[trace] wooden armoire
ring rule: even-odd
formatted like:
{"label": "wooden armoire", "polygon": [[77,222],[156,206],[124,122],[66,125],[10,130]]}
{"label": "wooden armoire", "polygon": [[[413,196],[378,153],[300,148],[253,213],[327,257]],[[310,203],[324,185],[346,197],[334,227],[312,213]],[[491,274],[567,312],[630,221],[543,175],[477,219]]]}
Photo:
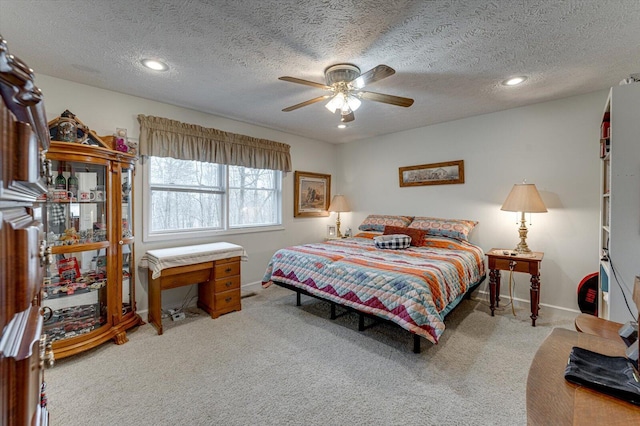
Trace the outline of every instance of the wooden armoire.
{"label": "wooden armoire", "polygon": [[42,332],[43,324],[40,302],[44,268],[49,258],[44,237],[40,210],[35,203],[38,196],[46,192],[47,182],[51,175],[44,154],[48,148],[50,140],[41,93],[34,83],[33,71],[17,58],[11,55],[4,40],[0,37],[0,331],[0,424],[9,426],[18,425],[47,425],[48,419],[44,378],[44,362],[53,362],[51,348]]}

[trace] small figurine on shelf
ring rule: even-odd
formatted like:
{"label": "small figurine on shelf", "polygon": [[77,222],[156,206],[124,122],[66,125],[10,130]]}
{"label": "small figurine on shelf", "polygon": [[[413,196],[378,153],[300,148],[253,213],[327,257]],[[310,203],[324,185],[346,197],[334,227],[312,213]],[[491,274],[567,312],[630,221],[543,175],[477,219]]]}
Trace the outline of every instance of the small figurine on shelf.
{"label": "small figurine on shelf", "polygon": [[129,151],[128,152],[133,155],[137,155],[138,148],[138,144],[136,141],[128,140],[127,144],[128,146]]}
{"label": "small figurine on shelf", "polygon": [[116,129],[115,140],[115,150],[127,153],[129,149],[127,142],[127,130],[122,128],[118,128]]}
{"label": "small figurine on shelf", "polygon": [[71,245],[79,243],[79,237],[75,228],[71,227],[66,229],[65,230],[63,235],[61,235],[59,240],[64,244],[67,245]]}

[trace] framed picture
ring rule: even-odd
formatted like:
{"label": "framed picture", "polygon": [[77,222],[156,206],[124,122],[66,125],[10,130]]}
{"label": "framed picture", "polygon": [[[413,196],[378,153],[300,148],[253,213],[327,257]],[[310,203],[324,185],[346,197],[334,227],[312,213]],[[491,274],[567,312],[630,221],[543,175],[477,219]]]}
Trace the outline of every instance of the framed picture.
{"label": "framed picture", "polygon": [[334,225],[327,225],[327,237],[330,238],[335,238],[336,236],[336,226]]}
{"label": "framed picture", "polygon": [[328,210],[330,201],[331,175],[299,171],[295,171],[294,175],[295,179],[294,196],[294,217],[312,217],[329,216]]}
{"label": "framed picture", "polygon": [[399,181],[400,187],[413,186],[452,184],[460,184],[464,183],[464,160],[452,161],[405,167],[399,167]]}

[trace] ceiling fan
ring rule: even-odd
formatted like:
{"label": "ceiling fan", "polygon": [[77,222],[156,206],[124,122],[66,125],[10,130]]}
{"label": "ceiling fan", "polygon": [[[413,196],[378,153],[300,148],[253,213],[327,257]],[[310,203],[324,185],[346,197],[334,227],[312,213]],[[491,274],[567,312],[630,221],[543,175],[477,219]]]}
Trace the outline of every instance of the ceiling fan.
{"label": "ceiling fan", "polygon": [[326,68],[325,73],[326,84],[324,84],[288,76],[279,77],[280,80],[311,86],[332,92],[283,109],[282,112],[289,112],[330,98],[329,102],[324,106],[333,113],[339,110],[342,122],[349,122],[355,119],[354,113],[359,107],[362,99],[405,107],[409,107],[414,103],[413,99],[391,95],[361,90],[367,85],[383,79],[394,74],[396,70],[386,65],[379,65],[362,74],[357,66],[350,64],[337,64]]}

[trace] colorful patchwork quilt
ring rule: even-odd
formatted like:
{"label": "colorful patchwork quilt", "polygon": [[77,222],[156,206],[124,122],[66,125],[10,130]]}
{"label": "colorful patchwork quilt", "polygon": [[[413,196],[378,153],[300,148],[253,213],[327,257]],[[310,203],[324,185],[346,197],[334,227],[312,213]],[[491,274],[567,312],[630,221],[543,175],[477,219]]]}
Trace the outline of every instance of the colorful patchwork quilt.
{"label": "colorful patchwork quilt", "polygon": [[482,249],[468,242],[442,237],[425,237],[424,246],[397,250],[376,248],[372,238],[358,237],[290,247],[278,250],[272,257],[262,281],[263,287],[268,288],[274,281],[303,289],[309,293],[346,306],[393,321],[407,330],[423,337],[436,344],[445,328],[444,316],[458,304],[469,288],[481,281],[485,277],[484,254]]}

